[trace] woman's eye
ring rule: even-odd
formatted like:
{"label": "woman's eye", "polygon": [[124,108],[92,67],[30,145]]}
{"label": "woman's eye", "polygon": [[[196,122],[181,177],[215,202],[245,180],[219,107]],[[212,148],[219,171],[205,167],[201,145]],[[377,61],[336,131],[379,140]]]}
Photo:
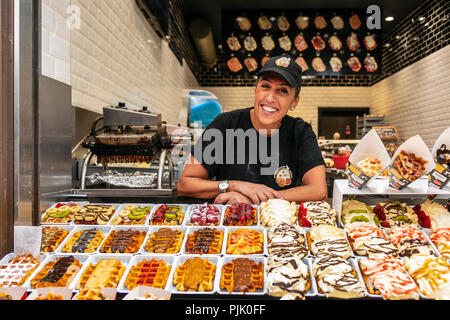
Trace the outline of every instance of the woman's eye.
{"label": "woman's eye", "polygon": [[269,88],[269,85],[265,84],[262,84],[262,87],[265,88]]}
{"label": "woman's eye", "polygon": [[287,93],[289,92],[285,89],[282,89],[278,90],[282,93],[288,94]]}

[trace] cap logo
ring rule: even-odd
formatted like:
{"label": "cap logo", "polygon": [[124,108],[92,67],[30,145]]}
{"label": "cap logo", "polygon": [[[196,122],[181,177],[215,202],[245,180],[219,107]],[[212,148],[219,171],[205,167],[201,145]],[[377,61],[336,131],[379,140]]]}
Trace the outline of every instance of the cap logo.
{"label": "cap logo", "polygon": [[291,61],[292,60],[288,57],[282,57],[278,59],[275,62],[276,65],[282,67],[288,67],[290,65]]}

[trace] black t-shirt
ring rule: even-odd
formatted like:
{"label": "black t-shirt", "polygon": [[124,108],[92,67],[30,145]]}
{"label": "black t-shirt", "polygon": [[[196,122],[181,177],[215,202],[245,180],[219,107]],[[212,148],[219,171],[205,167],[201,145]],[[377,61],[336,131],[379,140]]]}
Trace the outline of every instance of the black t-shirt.
{"label": "black t-shirt", "polygon": [[196,143],[192,154],[208,171],[210,179],[223,180],[237,180],[263,184],[276,190],[281,190],[295,187],[301,183],[303,175],[311,169],[324,163],[317,141],[316,136],[310,125],[300,118],[294,118],[287,115],[283,118],[279,132],[269,137],[260,134],[254,129],[250,116],[250,111],[254,108],[246,108],[224,113],[215,118],[209,125]]}

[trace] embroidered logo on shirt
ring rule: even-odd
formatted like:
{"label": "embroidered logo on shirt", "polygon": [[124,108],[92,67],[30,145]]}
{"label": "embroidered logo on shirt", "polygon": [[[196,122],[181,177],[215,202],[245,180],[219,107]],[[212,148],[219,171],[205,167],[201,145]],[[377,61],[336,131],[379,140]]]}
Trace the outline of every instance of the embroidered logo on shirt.
{"label": "embroidered logo on shirt", "polygon": [[290,65],[291,61],[292,60],[288,57],[282,57],[278,59],[275,62],[276,65],[282,67],[288,67]]}
{"label": "embroidered logo on shirt", "polygon": [[277,184],[281,187],[289,186],[292,182],[293,178],[293,176],[292,172],[288,166],[284,166],[280,167],[275,171],[274,177]]}

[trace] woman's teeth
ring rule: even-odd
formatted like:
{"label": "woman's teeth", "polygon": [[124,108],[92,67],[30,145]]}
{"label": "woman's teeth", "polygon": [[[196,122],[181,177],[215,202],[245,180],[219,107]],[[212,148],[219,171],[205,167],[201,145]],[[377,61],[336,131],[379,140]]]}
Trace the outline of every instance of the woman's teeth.
{"label": "woman's teeth", "polygon": [[277,109],[267,106],[264,106],[263,104],[262,108],[265,112],[274,113],[278,111]]}

